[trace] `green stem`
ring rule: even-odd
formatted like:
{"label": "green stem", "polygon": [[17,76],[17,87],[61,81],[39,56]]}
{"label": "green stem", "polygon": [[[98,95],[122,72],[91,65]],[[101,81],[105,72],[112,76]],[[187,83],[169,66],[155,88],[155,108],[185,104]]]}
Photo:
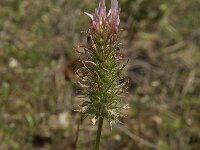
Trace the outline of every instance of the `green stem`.
{"label": "green stem", "polygon": [[96,137],[96,141],[95,150],[99,150],[100,142],[100,140],[102,128],[104,118],[102,117],[100,117],[99,120],[97,133]]}

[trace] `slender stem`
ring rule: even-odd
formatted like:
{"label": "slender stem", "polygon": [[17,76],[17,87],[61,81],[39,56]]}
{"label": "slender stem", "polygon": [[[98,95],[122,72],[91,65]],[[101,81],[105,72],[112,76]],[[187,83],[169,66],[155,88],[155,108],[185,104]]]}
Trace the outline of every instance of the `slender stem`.
{"label": "slender stem", "polygon": [[104,118],[102,117],[100,117],[99,120],[97,133],[96,137],[96,141],[95,150],[99,150],[100,142],[100,140],[102,128]]}
{"label": "slender stem", "polygon": [[82,118],[80,120],[78,120],[77,130],[76,133],[76,137],[73,150],[76,150],[77,149],[77,145],[79,136],[80,125],[80,121],[81,122],[83,121],[81,120]]}

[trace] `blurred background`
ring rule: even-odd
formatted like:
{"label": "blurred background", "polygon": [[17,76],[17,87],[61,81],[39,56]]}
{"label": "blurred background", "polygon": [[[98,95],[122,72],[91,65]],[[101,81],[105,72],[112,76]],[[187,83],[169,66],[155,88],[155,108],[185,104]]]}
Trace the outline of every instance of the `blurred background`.
{"label": "blurred background", "polygon": [[[76,94],[76,77],[74,73],[80,64],[78,63],[76,49],[85,42],[85,32],[89,25],[89,18],[83,12],[93,12],[98,4],[98,0],[0,0],[0,150],[89,150],[94,147],[96,126],[91,126],[91,117],[84,119],[79,113],[73,111],[79,107],[80,101]],[[128,116],[120,119],[122,124],[114,125],[112,132],[108,123],[104,122],[104,129],[102,135],[101,150],[150,150],[154,149],[163,150],[199,150],[200,146],[200,52],[200,0],[118,0],[121,8],[121,40],[123,44],[121,49],[125,57],[131,59],[123,72],[130,81],[128,92],[125,96],[123,103],[129,103],[131,108],[123,113]],[[111,2],[107,0],[108,7]],[[80,124],[78,133],[78,125]],[[79,136],[77,141],[77,133]]]}

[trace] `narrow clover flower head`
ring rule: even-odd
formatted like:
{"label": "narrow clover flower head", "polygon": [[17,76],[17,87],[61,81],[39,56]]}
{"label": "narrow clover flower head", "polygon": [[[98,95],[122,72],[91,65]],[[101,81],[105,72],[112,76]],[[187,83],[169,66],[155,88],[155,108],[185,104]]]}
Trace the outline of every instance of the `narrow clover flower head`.
{"label": "narrow clover flower head", "polygon": [[105,0],[100,0],[99,6],[95,10],[94,14],[84,13],[91,18],[91,23],[88,29],[87,34],[87,44],[84,48],[84,53],[81,54],[80,58],[84,67],[77,69],[78,83],[81,89],[80,93],[83,97],[84,102],[80,105],[81,107],[80,111],[84,113],[89,114],[93,116],[93,124],[97,118],[106,118],[110,123],[115,122],[117,118],[121,116],[121,109],[125,108],[121,105],[122,93],[126,91],[127,82],[123,80],[121,71],[125,65],[121,64],[122,57],[121,56],[119,44],[119,39],[118,35],[120,19],[119,20],[119,15],[118,0],[111,0],[111,8],[108,15],[106,11]]}

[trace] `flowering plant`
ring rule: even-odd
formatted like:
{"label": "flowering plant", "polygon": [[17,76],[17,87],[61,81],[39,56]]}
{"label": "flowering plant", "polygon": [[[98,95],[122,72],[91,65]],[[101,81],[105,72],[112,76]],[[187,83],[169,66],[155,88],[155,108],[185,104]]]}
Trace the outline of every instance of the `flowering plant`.
{"label": "flowering plant", "polygon": [[96,9],[94,14],[92,14],[85,12],[86,15],[90,17],[91,21],[90,26],[87,32],[87,46],[84,47],[84,52],[81,58],[83,65],[83,67],[77,70],[77,73],[79,80],[78,82],[81,88],[81,94],[89,99],[85,99],[81,106],[81,112],[94,116],[93,123],[99,118],[99,123],[98,127],[96,143],[96,149],[98,149],[103,121],[105,117],[111,125],[112,123],[118,120],[118,118],[121,114],[120,110],[125,107],[120,104],[121,98],[121,94],[125,91],[126,87],[126,82],[122,82],[121,71],[125,65],[120,66],[122,58],[120,54],[119,41],[119,25],[120,21],[119,16],[120,11],[118,7],[118,0],[111,0],[111,8],[108,13],[106,11],[105,0],[100,0],[99,7]]}

